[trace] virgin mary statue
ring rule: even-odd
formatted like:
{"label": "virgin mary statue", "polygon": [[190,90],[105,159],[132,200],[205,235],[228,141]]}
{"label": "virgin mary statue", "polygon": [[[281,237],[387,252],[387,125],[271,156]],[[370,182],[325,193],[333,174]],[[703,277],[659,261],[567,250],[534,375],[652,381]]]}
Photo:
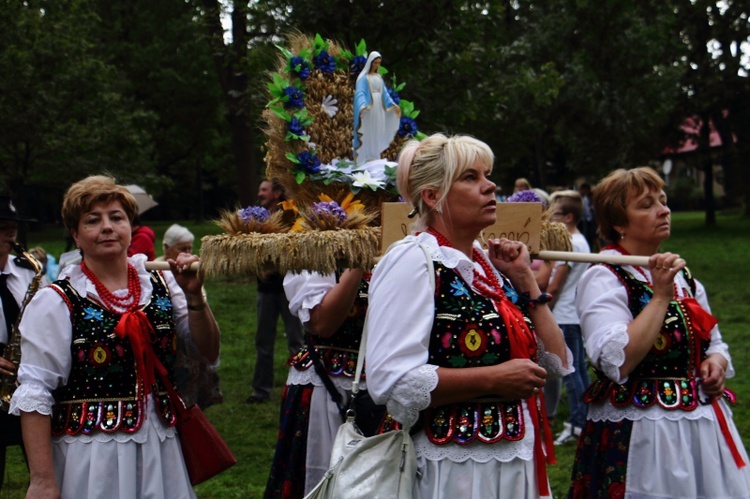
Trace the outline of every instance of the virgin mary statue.
{"label": "virgin mary statue", "polygon": [[380,154],[388,148],[399,128],[400,122],[400,108],[392,99],[388,93],[383,78],[377,73],[382,58],[380,52],[372,51],[369,55],[364,68],[357,78],[354,99],[354,128],[353,141],[354,159],[357,164],[361,164],[380,159]]}

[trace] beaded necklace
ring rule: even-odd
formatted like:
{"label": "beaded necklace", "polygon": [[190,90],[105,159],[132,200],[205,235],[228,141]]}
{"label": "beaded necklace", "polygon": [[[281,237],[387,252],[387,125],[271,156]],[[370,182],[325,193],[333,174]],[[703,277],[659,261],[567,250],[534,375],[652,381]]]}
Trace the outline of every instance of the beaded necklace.
{"label": "beaded necklace", "polygon": [[83,272],[89,279],[93,283],[101,301],[107,308],[116,313],[121,313],[120,310],[132,311],[137,309],[140,300],[141,290],[139,279],[136,270],[133,265],[128,263],[128,294],[122,297],[118,297],[111,292],[86,265],[83,261],[80,266]]}
{"label": "beaded necklace", "polygon": [[[536,361],[537,340],[526,323],[522,313],[507,297],[499,280],[490,265],[474,246],[472,252],[473,260],[479,263],[485,275],[480,274],[475,267],[473,268],[474,280],[473,285],[482,295],[490,299],[501,316],[508,331],[512,356],[516,358],[529,358]],[[454,247],[447,238],[430,226],[426,231],[437,239],[439,246]]]}
{"label": "beaded necklace", "polygon": [[[472,249],[472,257],[474,261],[478,262],[484,272],[484,276],[475,268],[473,269],[474,277],[474,285],[480,293],[489,298],[497,304],[499,302],[507,298],[496,275],[484,258],[477,254],[478,250],[474,247]],[[453,247],[451,243],[444,236],[434,229],[430,227],[427,232],[435,236],[440,246]]]}
{"label": "beaded necklace", "polygon": [[[653,289],[653,285],[651,281],[646,273],[644,269],[639,266],[634,265],[633,267],[644,279],[649,288]],[[604,249],[613,249],[617,251],[623,255],[631,255],[625,248],[618,244],[614,244],[607,247]],[[680,297],[677,284],[673,280],[673,299],[679,299]]]}

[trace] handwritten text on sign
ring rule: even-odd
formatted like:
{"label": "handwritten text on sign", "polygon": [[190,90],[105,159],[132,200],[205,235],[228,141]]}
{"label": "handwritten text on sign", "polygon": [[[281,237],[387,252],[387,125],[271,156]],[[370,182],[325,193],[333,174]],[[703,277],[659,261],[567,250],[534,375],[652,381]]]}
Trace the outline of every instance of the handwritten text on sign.
{"label": "handwritten text on sign", "polygon": [[[542,207],[541,203],[497,203],[497,216],[495,224],[488,227],[480,234],[479,241],[497,238],[505,238],[522,242],[528,246],[530,253],[535,254],[539,252],[541,227]],[[381,244],[381,254],[394,242],[399,240],[409,234],[409,229],[414,220],[407,217],[412,207],[405,203],[383,203],[381,213],[382,221]],[[486,245],[482,243],[485,249]]]}

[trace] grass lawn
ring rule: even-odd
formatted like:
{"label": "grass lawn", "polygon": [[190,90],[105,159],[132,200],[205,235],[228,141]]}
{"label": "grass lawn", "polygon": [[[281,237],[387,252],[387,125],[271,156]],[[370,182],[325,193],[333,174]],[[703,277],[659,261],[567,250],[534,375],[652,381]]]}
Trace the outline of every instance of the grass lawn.
{"label": "grass lawn", "polygon": [[[207,280],[206,287],[209,301],[222,331],[222,354],[219,372],[225,402],[206,411],[232,449],[239,462],[235,467],[196,488],[199,498],[256,498],[262,495],[273,454],[277,430],[279,401],[287,370],[285,366],[286,344],[280,322],[277,339],[275,381],[276,389],[271,404],[248,405],[243,402],[251,393],[251,379],[254,366],[255,304],[255,278],[251,276],[234,276]],[[731,213],[719,214],[716,228],[705,228],[702,213],[675,213],[673,217],[673,233],[663,250],[676,252],[686,259],[691,270],[708,290],[713,312],[719,320],[722,333],[729,344],[737,374],[727,385],[739,395],[734,418],[747,447],[750,437],[750,368],[750,337],[743,336],[750,313],[750,289],[746,285],[746,276],[739,271],[744,267],[746,254],[750,247],[750,220]],[[23,498],[28,476],[18,447],[8,448],[5,486],[0,493],[0,498]],[[566,497],[575,445],[556,447],[558,464],[548,468],[554,496]],[[29,246],[40,245],[57,257],[65,246],[60,227],[29,234]],[[209,223],[199,224],[179,222],[191,228],[199,239],[202,235],[219,233],[220,229]],[[563,394],[554,431],[559,431],[567,415],[566,398]],[[149,223],[159,237],[168,226],[169,222]]]}

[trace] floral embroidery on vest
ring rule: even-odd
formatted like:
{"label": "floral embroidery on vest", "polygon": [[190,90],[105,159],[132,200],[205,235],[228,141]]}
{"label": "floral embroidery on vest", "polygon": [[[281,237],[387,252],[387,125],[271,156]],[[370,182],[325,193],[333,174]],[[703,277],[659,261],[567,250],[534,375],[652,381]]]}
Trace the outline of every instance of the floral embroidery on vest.
{"label": "floral embroidery on vest", "polygon": [[[323,362],[330,376],[343,376],[351,378],[355,375],[359,347],[368,304],[368,298],[369,278],[363,278],[360,283],[358,292],[352,307],[340,328],[330,338],[314,337],[316,351]],[[289,364],[299,371],[308,369],[314,364],[309,353],[309,347],[307,344],[295,355],[289,359]]]}
{"label": "floral embroidery on vest", "polygon": [[[53,411],[52,426],[52,435],[67,435],[89,434],[99,431],[110,433],[117,431],[133,433],[141,427],[144,408],[138,400],[138,385],[134,359],[129,340],[115,336],[114,329],[120,316],[85,297],[81,297],[67,280],[58,280],[50,286],[62,296],[69,308],[73,335],[71,346],[72,364],[67,384],[54,391],[56,403]],[[158,358],[170,371],[175,359],[175,344],[176,338],[172,316],[172,304],[167,286],[160,273],[155,271],[150,274],[154,293],[143,310],[154,328],[154,334],[152,346]],[[171,426],[175,424],[174,410],[159,380],[153,393],[159,415],[166,425]]]}
{"label": "floral embroidery on vest", "polygon": [[[702,340],[695,334],[690,326],[690,319],[678,300],[673,300],[668,307],[662,329],[654,344],[645,357],[629,376],[627,382],[621,385],[610,380],[600,371],[595,369],[597,378],[588,389],[584,396],[585,401],[596,403],[609,399],[614,406],[621,407],[632,405],[639,408],[646,408],[657,405],[666,409],[691,411],[695,409],[699,403],[698,388],[695,372],[695,348],[700,349],[702,359],[706,358],[709,341]],[[653,292],[647,283],[640,281],[620,266],[604,265],[614,273],[626,288],[628,296],[628,306],[635,319],[651,299]],[[694,291],[694,280],[686,273],[687,281]]]}
{"label": "floral embroidery on vest", "polygon": [[[459,368],[495,365],[511,359],[510,346],[505,326],[490,300],[473,290],[455,271],[435,261],[436,286],[435,295],[435,318],[430,338],[428,363],[444,367]],[[440,445],[449,443],[468,444],[475,441],[491,444],[501,440],[521,440],[526,433],[521,400],[503,401],[490,397],[475,401],[445,405],[423,411],[425,433],[433,443]],[[516,296],[507,280],[503,279],[503,286],[508,297]],[[528,317],[524,313],[524,319],[530,324]]]}

